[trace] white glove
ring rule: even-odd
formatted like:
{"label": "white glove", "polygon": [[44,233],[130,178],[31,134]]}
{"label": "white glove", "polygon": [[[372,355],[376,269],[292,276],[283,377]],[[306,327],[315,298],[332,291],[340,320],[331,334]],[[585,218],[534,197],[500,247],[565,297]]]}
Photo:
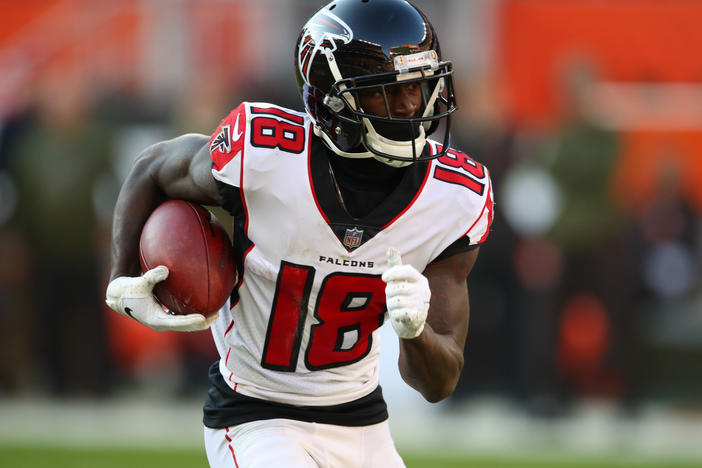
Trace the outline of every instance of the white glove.
{"label": "white glove", "polygon": [[392,247],[387,250],[387,256],[389,267],[382,275],[382,279],[386,284],[385,292],[387,309],[393,328],[401,339],[411,339],[416,337],[423,331],[429,307],[431,294],[427,278],[418,271],[411,265],[403,265],[399,251]]}
{"label": "white glove", "polygon": [[197,331],[206,329],[217,319],[218,313],[208,317],[200,314],[176,315],[163,308],[154,297],[152,291],[156,283],[165,280],[169,273],[167,266],[158,266],[149,270],[139,277],[118,277],[110,282],[106,291],[106,303],[112,309],[121,314],[129,316],[141,323],[157,331],[169,330],[174,331]]}

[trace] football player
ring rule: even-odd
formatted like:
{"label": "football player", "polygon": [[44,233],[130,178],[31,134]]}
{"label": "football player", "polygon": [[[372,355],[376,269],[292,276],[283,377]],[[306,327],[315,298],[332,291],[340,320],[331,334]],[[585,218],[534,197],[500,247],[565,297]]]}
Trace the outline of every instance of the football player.
{"label": "football player", "polygon": [[[443,61],[435,31],[423,13],[404,0],[336,0],[323,7],[304,25],[295,49],[295,71],[305,113],[266,103],[243,102],[222,121],[211,137],[189,134],[151,146],[137,159],[120,192],[114,215],[112,273],[106,294],[109,307],[157,330],[211,330],[221,358],[209,369],[210,388],[204,408],[205,441],[209,461],[212,467],[404,467],[389,433],[387,408],[379,384],[379,328],[388,319],[400,342],[399,370],[404,380],[432,403],[452,394],[462,369],[469,314],[467,279],[489,230],[493,215],[492,191],[487,169],[449,145],[450,119],[456,108],[450,62]],[[221,205],[233,215],[239,277],[230,301],[211,319],[198,314],[179,316],[165,312],[152,295],[152,286],[169,275],[162,265],[140,275],[137,251],[140,231],[151,211],[165,199],[183,199],[207,205]]]}

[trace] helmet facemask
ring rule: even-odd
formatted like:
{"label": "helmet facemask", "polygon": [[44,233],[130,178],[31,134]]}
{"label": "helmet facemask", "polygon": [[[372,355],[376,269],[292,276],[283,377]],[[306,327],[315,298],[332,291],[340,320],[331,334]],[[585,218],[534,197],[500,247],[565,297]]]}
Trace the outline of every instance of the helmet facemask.
{"label": "helmet facemask", "polygon": [[[362,145],[377,158],[388,165],[401,166],[417,161],[420,157],[426,142],[427,135],[435,130],[441,119],[446,119],[446,124],[442,147],[449,147],[450,114],[455,106],[448,100],[453,98],[453,91],[446,92],[446,82],[452,83],[450,79],[450,64],[445,64],[445,69],[437,74],[438,66],[434,69],[420,69],[414,72],[393,72],[347,80],[343,80],[335,85],[344,85],[345,89],[339,95],[345,100],[351,114],[362,122],[363,128],[361,135]],[[394,93],[399,86],[416,86],[421,96],[421,104],[413,116],[397,116],[392,114],[389,95]],[[371,113],[361,105],[363,93],[377,93],[382,100],[384,113]],[[338,88],[333,85],[332,93]],[[347,99],[351,95],[355,99]]]}

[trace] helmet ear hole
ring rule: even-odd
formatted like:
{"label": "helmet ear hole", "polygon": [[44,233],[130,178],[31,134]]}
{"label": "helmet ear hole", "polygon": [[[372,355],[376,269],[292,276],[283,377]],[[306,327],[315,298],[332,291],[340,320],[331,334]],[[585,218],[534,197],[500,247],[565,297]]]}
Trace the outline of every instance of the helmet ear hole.
{"label": "helmet ear hole", "polygon": [[[342,121],[335,129],[334,133],[339,146],[344,148],[348,148],[348,151],[353,150],[358,150],[358,148],[362,146],[362,124],[354,122]],[[340,129],[337,133],[336,129]]]}

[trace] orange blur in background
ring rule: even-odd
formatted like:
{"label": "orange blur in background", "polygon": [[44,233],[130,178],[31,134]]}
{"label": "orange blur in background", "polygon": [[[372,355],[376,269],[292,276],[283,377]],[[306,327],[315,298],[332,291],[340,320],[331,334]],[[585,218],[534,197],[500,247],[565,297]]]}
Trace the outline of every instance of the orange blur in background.
{"label": "orange blur in background", "polygon": [[[520,396],[542,392],[544,386],[563,387],[576,396],[594,395],[623,399],[666,382],[681,386],[690,384],[679,375],[698,375],[699,366],[673,372],[669,362],[700,362],[702,343],[677,329],[672,343],[650,338],[649,330],[677,324],[698,299],[700,260],[693,254],[701,249],[693,228],[702,210],[702,35],[699,31],[702,3],[689,0],[501,0],[478,2],[417,0],[416,4],[439,26],[444,53],[453,46],[452,61],[463,65],[480,49],[487,55],[480,70],[458,67],[459,114],[473,116],[456,124],[453,137],[462,143],[480,126],[492,127],[477,137],[475,157],[493,171],[498,219],[469,283],[474,303],[463,392],[478,392],[482,380]],[[95,206],[89,249],[98,272],[88,309],[100,309],[105,317],[80,329],[65,331],[68,344],[96,329],[104,329],[105,359],[118,378],[181,366],[200,366],[217,358],[209,332],[187,335],[154,332],[107,309],[101,302],[108,271],[111,208],[126,167],[145,145],[189,131],[208,133],[240,100],[265,100],[301,108],[292,73],[293,42],[302,23],[319,5],[313,2],[224,0],[156,1],[25,0],[0,2],[0,121],[8,130],[28,120],[32,131],[44,130],[47,117],[62,124],[46,133],[74,136],[72,122],[84,129],[97,122],[109,128],[113,152],[92,175],[99,189],[87,194]],[[513,169],[532,162],[549,169],[537,147],[557,146],[573,122],[594,128],[605,144],[613,140],[611,166],[591,190],[606,192],[594,197],[597,208],[554,203],[554,218],[583,208],[591,218],[545,221],[540,230],[520,231],[509,215],[507,183]],[[15,349],[0,359],[0,388],[21,390],[37,385],[28,369],[45,359],[61,361],[57,372],[72,376],[104,361],[80,362],[74,355],[91,356],[89,343],[77,353],[55,353],[50,346],[32,351],[34,330],[46,325],[32,299],[33,284],[42,268],[41,254],[16,221],[23,211],[21,189],[16,212],[0,218],[0,252],[11,251],[23,269],[0,265],[0,320],[7,309],[5,324],[0,323],[0,339]],[[492,22],[480,44],[469,43],[468,17],[455,19],[457,13],[483,12]],[[0,138],[0,177],[28,155],[19,151],[11,153]],[[95,391],[88,377],[61,388]],[[576,235],[600,220],[600,226],[580,245]],[[564,193],[578,184],[567,171],[559,189]],[[514,141],[539,142],[525,150]],[[274,10],[290,25],[275,21]],[[687,393],[702,387],[698,378]],[[583,155],[597,162],[599,154]],[[97,155],[85,154],[85,164]]]}

